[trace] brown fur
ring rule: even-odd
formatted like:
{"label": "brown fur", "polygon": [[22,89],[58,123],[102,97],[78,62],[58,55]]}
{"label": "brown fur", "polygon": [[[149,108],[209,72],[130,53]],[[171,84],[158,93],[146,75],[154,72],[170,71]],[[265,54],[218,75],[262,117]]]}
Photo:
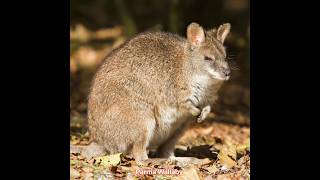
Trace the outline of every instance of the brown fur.
{"label": "brown fur", "polygon": [[[193,23],[188,26],[189,31],[187,39],[170,33],[156,32],[146,32],[136,36],[108,55],[94,77],[88,100],[88,116],[89,128],[92,140],[110,153],[122,152],[132,154],[138,162],[148,159],[147,152],[147,147],[158,147],[160,156],[167,157],[173,156],[173,147],[180,136],[194,118],[192,115],[199,115],[202,108],[214,102],[217,98],[217,92],[223,81],[208,73],[207,68],[210,68],[219,74],[223,74],[223,70],[229,69],[225,59],[226,54],[223,45],[224,37],[218,37],[216,30],[203,31],[200,25]],[[199,41],[198,35],[203,33],[206,37],[195,44],[195,40]],[[203,56],[214,57],[215,61],[206,61]]]}

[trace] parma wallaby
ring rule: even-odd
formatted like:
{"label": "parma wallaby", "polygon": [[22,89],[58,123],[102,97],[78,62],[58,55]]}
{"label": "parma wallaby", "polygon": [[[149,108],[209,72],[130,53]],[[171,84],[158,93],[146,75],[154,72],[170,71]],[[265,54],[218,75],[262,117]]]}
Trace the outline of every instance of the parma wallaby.
{"label": "parma wallaby", "polygon": [[95,75],[90,91],[88,102],[88,117],[89,129],[92,141],[89,154],[93,156],[104,152],[113,153],[121,152],[134,155],[133,156],[138,163],[148,159],[148,148],[158,148],[158,156],[166,158],[174,157],[174,145],[191,122],[197,117],[199,122],[205,119],[211,110],[210,106],[215,102],[218,96],[217,92],[224,81],[229,79],[230,71],[226,57],[226,51],[223,44],[231,28],[229,23],[223,24],[216,29],[204,30],[198,23],[191,23],[187,28],[187,39],[174,34],[161,32],[147,32],[139,34],[111,52],[105,59]]}

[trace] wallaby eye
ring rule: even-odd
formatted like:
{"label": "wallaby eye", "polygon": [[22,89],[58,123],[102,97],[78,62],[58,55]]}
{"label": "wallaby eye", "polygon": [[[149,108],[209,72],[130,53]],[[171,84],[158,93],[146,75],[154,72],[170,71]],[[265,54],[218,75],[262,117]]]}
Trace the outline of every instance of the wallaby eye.
{"label": "wallaby eye", "polygon": [[205,56],[205,60],[212,61],[213,61],[213,59],[207,56]]}

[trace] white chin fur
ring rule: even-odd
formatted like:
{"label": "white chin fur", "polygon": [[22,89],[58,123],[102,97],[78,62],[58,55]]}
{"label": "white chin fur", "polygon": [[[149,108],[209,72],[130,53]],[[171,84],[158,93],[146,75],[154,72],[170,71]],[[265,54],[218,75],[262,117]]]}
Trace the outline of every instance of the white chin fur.
{"label": "white chin fur", "polygon": [[212,78],[220,80],[227,80],[230,78],[228,77],[223,77],[217,72],[212,69],[208,69],[209,74],[213,77]]}
{"label": "white chin fur", "polygon": [[220,76],[213,76],[214,79],[223,80],[228,80],[228,76],[227,78],[223,78]]}

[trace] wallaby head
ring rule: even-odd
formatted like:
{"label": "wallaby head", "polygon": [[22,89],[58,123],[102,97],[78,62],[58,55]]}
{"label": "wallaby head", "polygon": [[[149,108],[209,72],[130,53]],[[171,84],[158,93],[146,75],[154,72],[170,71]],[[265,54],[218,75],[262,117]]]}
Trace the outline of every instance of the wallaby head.
{"label": "wallaby head", "polygon": [[227,36],[230,31],[231,25],[228,23],[220,25],[218,29],[212,29],[205,31],[199,24],[195,23],[191,23],[187,28],[187,38],[189,45],[189,51],[191,58],[194,62],[194,64],[201,66],[200,70],[201,69],[210,75],[212,78],[222,80],[228,80],[230,76],[230,69],[227,61],[226,60],[226,52],[225,48],[223,44]]}

